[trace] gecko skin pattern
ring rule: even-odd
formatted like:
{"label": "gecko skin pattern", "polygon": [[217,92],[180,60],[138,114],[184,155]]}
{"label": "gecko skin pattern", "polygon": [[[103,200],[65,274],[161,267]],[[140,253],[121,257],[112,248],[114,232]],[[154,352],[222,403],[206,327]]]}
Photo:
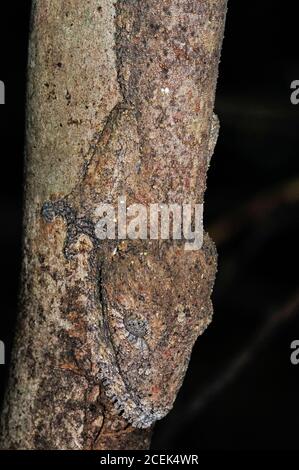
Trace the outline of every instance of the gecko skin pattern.
{"label": "gecko skin pattern", "polygon": [[[203,201],[206,173],[210,157],[213,152],[219,127],[215,118],[198,119],[198,111],[211,108],[208,96],[213,96],[213,89],[201,95],[197,85],[199,75],[202,83],[209,83],[214,69],[201,70],[197,62],[199,56],[203,62],[218,64],[218,57],[200,37],[194,39],[194,31],[201,30],[202,9],[213,7],[196,1],[165,2],[163,9],[160,0],[145,1],[119,0],[116,5],[116,58],[121,99],[112,110],[102,131],[93,145],[82,177],[72,192],[64,198],[45,202],[42,208],[42,216],[45,222],[52,223],[59,217],[65,221],[66,233],[64,247],[64,255],[71,268],[83,270],[75,289],[66,284],[68,309],[72,311],[72,318],[78,317],[78,305],[85,298],[85,315],[95,320],[90,321],[87,333],[96,349],[92,351],[90,368],[95,379],[101,380],[107,395],[114,403],[118,412],[135,427],[146,428],[166,415],[172,407],[184,377],[195,341],[211,321],[212,309],[210,298],[216,271],[216,255],[214,245],[206,234],[202,249],[195,251],[185,251],[183,242],[170,240],[148,240],[98,241],[95,235],[96,211],[101,203],[109,203],[117,206],[118,195],[127,195],[127,204],[136,203],[148,204],[159,202],[178,203]],[[157,51],[162,51],[158,61]]]}

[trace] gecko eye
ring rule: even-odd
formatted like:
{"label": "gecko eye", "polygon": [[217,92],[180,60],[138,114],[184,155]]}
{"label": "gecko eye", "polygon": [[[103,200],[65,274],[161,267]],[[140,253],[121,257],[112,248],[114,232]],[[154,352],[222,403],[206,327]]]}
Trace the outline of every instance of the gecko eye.
{"label": "gecko eye", "polygon": [[123,319],[123,324],[126,332],[125,335],[130,342],[137,348],[142,352],[142,354],[146,356],[148,353],[148,346],[146,341],[144,337],[146,336],[149,331],[149,326],[147,320],[140,315],[132,314],[127,314]]}
{"label": "gecko eye", "polygon": [[117,329],[120,329],[122,333],[121,334],[133,345],[142,352],[142,354],[146,356],[149,350],[147,342],[145,337],[149,332],[149,325],[146,319],[140,314],[136,314],[131,312],[127,312],[124,314],[116,309],[112,309],[111,311],[113,323]]}

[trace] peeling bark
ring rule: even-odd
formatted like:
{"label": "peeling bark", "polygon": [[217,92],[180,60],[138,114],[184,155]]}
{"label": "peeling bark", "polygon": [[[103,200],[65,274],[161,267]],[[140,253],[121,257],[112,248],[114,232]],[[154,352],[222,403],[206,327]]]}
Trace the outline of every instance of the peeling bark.
{"label": "peeling bark", "polygon": [[[130,0],[81,2],[77,0],[34,1],[30,43],[27,118],[26,198],[22,306],[18,323],[9,385],[2,415],[2,447],[20,449],[143,449],[148,447],[154,421],[165,415],[172,406],[184,376],[193,344],[211,320],[210,295],[215,275],[216,257],[214,246],[206,234],[202,250],[186,252],[181,242],[161,241],[96,242],[94,235],[95,222],[94,213],[100,202],[116,203],[119,196],[126,194],[128,204],[203,202],[207,169],[219,127],[213,116],[215,91],[226,9],[226,0]],[[148,330],[146,355],[126,343],[119,328],[119,318],[131,321],[141,316]],[[119,415],[110,398],[115,398],[125,413]]]}

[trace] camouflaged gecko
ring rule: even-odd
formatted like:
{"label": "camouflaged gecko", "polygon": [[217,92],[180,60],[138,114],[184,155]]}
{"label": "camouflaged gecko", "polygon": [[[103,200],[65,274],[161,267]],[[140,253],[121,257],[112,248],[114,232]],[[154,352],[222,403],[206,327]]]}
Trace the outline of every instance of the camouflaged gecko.
{"label": "camouflaged gecko", "polygon": [[[215,145],[218,131],[217,119],[206,119],[205,110],[210,104],[207,93],[203,94],[197,89],[198,71],[196,57],[207,57],[207,63],[213,53],[198,36],[191,44],[192,32],[197,31],[201,12],[199,3],[183,0],[180,5],[181,17],[173,15],[171,24],[167,19],[173,7],[161,9],[160,2],[153,0],[150,9],[146,2],[135,2],[119,0],[116,9],[116,55],[119,82],[122,98],[109,115],[107,122],[92,149],[83,177],[71,194],[60,200],[44,202],[41,216],[50,224],[58,217],[62,217],[66,224],[64,255],[75,271],[80,265],[82,272],[76,285],[66,297],[74,317],[80,299],[85,298],[89,324],[87,330],[93,344],[91,369],[95,379],[101,380],[107,395],[114,403],[118,412],[135,427],[146,428],[167,414],[172,407],[186,371],[194,343],[210,322],[212,311],[210,297],[216,270],[214,245],[206,234],[202,250],[185,252],[183,242],[170,240],[145,240],[99,241],[95,235],[96,211],[101,203],[115,204],[118,195],[126,195],[129,201],[147,204],[154,201],[183,203],[188,195],[197,202],[202,201],[208,164]],[[169,24],[167,36],[159,24]],[[186,26],[182,28],[184,14],[187,18]],[[157,12],[156,17],[149,17],[153,11]],[[161,51],[161,57],[157,57],[157,51]]]}
{"label": "camouflaged gecko", "polygon": [[82,256],[82,243],[86,250],[88,271],[76,295],[87,297],[86,314],[98,319],[98,324],[94,326],[92,333],[98,349],[95,353],[98,376],[119,413],[135,427],[146,428],[166,415],[171,408],[184,378],[194,342],[211,321],[212,306],[209,299],[215,276],[215,248],[206,234],[203,248],[198,251],[184,251],[184,243],[177,241],[150,241],[146,240],[100,241],[95,236],[95,218],[93,214],[102,200],[96,190],[88,192],[89,201],[82,200],[83,189],[90,177],[88,171],[79,187],[64,199],[53,202],[49,201],[43,205],[42,216],[46,222],[51,223],[55,217],[63,217],[67,227],[64,249],[65,258],[76,265],[76,256]]}

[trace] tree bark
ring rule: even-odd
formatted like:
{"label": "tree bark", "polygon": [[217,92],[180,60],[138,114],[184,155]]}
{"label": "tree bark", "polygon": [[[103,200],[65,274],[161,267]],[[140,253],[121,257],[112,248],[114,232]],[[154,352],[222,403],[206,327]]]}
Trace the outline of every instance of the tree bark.
{"label": "tree bark", "polygon": [[[28,67],[29,71],[27,105],[26,184],[23,279],[22,300],[12,360],[10,379],[2,414],[1,448],[26,449],[144,449],[148,447],[154,422],[170,409],[183,379],[193,344],[211,319],[210,295],[215,273],[216,254],[212,243],[205,234],[203,248],[198,251],[185,251],[181,242],[139,240],[97,244],[94,238],[94,211],[100,202],[116,203],[119,196],[126,194],[129,204],[203,202],[208,164],[217,135],[213,112],[217,74],[225,20],[226,0],[93,0],[86,2],[75,0],[34,0],[33,5]],[[132,311],[135,319],[141,311],[150,332],[146,360],[129,345],[124,346],[115,319]],[[115,399],[124,413],[120,415],[113,404]]]}

